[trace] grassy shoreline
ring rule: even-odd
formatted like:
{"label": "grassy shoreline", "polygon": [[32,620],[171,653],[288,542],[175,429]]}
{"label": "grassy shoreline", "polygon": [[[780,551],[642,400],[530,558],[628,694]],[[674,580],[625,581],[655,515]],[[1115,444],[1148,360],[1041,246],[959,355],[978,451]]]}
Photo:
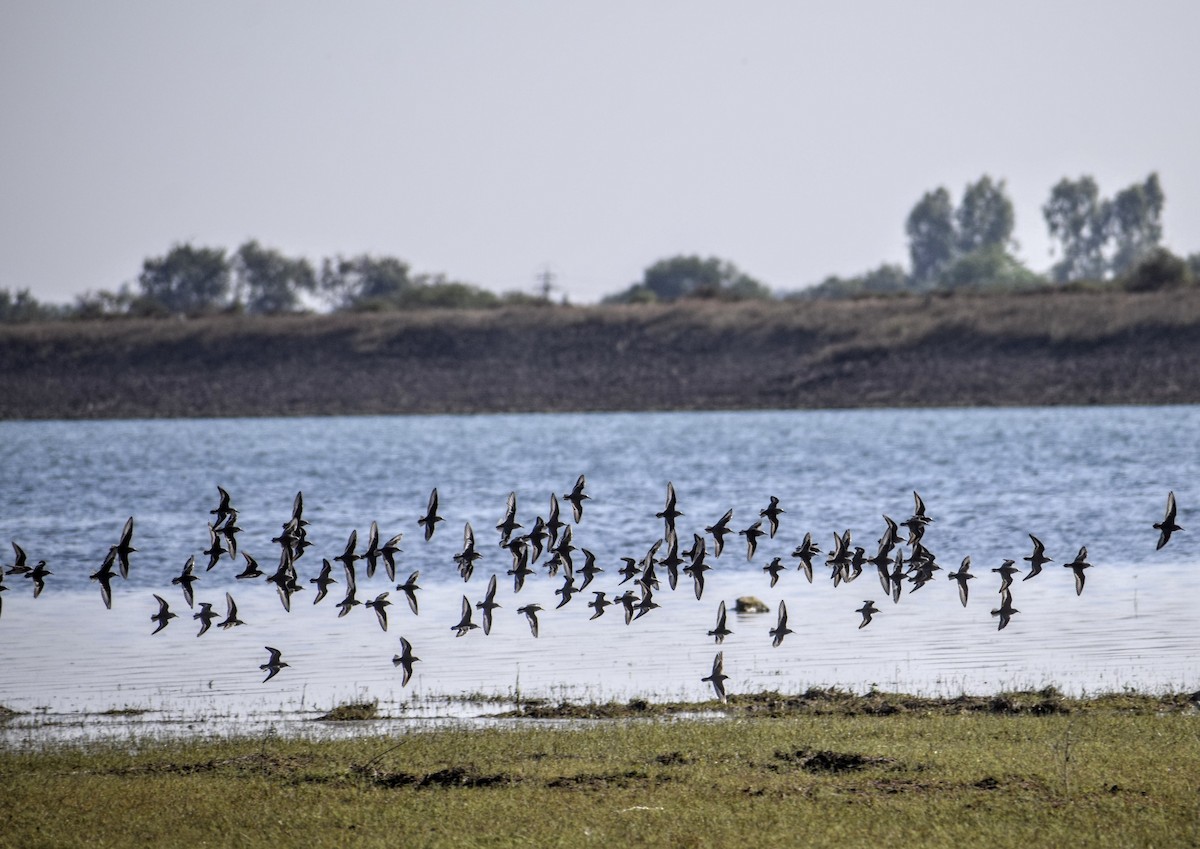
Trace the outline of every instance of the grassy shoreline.
{"label": "grassy shoreline", "polygon": [[943,700],[939,710],[862,711],[862,702],[824,698],[825,713],[735,712],[723,719],[700,721],[666,715],[583,724],[452,730],[317,743],[271,736],[213,742],[123,742],[0,752],[0,778],[7,795],[0,812],[0,846],[240,845],[487,846],[541,845],[731,846],[751,839],[756,846],[854,846],[899,839],[930,846],[1195,845],[1200,841],[1200,720],[1191,697],[1118,694],[1083,700],[1063,699],[1055,690],[1011,695],[985,710],[954,710],[954,699]]}
{"label": "grassy shoreline", "polygon": [[1057,292],[979,296],[882,298],[842,301],[608,306],[265,317],[214,317],[189,320],[124,319],[0,326],[0,420],[541,412],[1200,403],[1200,287],[1172,292]]}

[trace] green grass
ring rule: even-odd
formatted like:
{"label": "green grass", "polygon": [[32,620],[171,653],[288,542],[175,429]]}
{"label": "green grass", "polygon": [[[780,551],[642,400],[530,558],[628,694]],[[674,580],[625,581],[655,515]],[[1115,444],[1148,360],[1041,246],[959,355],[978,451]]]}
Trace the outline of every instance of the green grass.
{"label": "green grass", "polygon": [[1125,701],[1063,704],[1053,712],[944,711],[836,712],[769,716],[736,711],[722,720],[620,719],[555,728],[535,723],[501,729],[440,731],[322,743],[268,737],[220,742],[91,745],[0,751],[0,846],[491,846],[738,846],[750,841],[759,847],[887,845],[960,846],[1200,846],[1200,716],[1184,704],[1173,710],[1124,696]]}

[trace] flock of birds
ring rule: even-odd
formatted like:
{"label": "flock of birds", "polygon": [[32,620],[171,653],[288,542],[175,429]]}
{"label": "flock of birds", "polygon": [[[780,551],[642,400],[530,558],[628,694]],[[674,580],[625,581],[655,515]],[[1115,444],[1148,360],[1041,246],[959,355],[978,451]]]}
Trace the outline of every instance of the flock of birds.
{"label": "flock of birds", "polygon": [[[747,528],[734,531],[732,508],[700,533],[692,533],[689,548],[680,539],[677,521],[681,516],[674,486],[668,481],[665,505],[654,517],[663,521],[663,533],[641,558],[622,557],[617,589],[588,589],[604,570],[590,550],[574,546],[574,528],[581,523],[588,495],[582,474],[562,498],[570,507],[573,524],[563,520],[558,495],[551,493],[547,517],[536,516],[527,532],[517,520],[517,494],[510,492],[502,519],[496,524],[500,547],[510,554],[513,594],[520,593],[528,578],[540,573],[562,580],[556,609],[568,605],[576,595],[590,591],[591,620],[601,617],[609,607],[620,607],[627,625],[661,607],[655,599],[664,579],[673,591],[683,577],[691,581],[696,600],[702,600],[706,574],[725,550],[727,537],[744,539],[747,561],[753,561],[760,537],[775,539],[784,510],[774,495]],[[911,593],[922,588],[944,569],[924,542],[926,527],[933,522],[920,495],[915,492],[913,514],[899,524],[884,514],[885,527],[872,557],[853,538],[850,530],[833,534],[833,548],[824,553],[808,532],[790,554],[810,584],[821,555],[833,586],[852,583],[873,566],[884,597],[898,603],[907,584]],[[272,542],[279,546],[278,564],[269,575],[239,543],[238,512],[229,493],[218,485],[219,502],[210,513],[206,573],[228,559],[244,567],[233,577],[240,582],[263,579],[274,586],[284,610],[290,612],[294,595],[304,589],[297,566],[312,543],[307,537],[303,493],[296,493],[290,517]],[[391,590],[360,600],[357,576],[360,563],[369,579],[381,568],[394,583],[403,532],[383,540],[377,522],[371,523],[365,548],[360,549],[357,530],[352,530],[340,555],[322,559],[320,571],[307,581],[315,590],[312,604],[321,604],[335,583],[336,562],[347,592],[337,604],[339,618],[347,616],[357,605],[373,612],[382,630],[387,631]],[[90,579],[98,584],[103,604],[111,609],[113,580],[128,578],[134,548],[134,520],[131,516]],[[498,576],[492,573],[481,600],[474,604],[463,594],[460,620],[449,627],[460,638],[475,630],[490,634],[497,608]],[[14,563],[0,569],[0,595],[8,589],[4,576],[19,576],[31,582],[34,599],[41,595],[50,572],[44,559],[33,563],[19,544],[13,540]],[[199,623],[198,638],[215,626],[227,630],[244,624],[231,592],[225,592],[225,616],[221,620],[212,602],[201,601],[191,618]],[[999,576],[999,606],[991,610],[1002,630],[1019,611],[1013,604],[1012,586],[1020,570],[1013,558],[990,570]],[[482,556],[469,521],[464,527],[462,548],[453,558],[461,579],[469,583]],[[190,556],[170,584],[178,586],[189,609],[195,610],[196,556]],[[417,525],[428,543],[440,524],[438,491],[434,487]],[[1035,579],[1052,560],[1038,537],[1031,533],[1032,552],[1023,558],[1030,566],[1020,580]],[[1170,492],[1163,520],[1154,524],[1160,550],[1178,530],[1175,494]],[[962,606],[967,606],[971,580],[976,578],[968,555],[947,578],[955,582]],[[418,658],[409,640],[400,636],[400,652],[392,658],[407,686]],[[1074,559],[1061,565],[1073,571],[1077,595],[1083,593],[1089,564],[1087,546],[1081,546]],[[699,680],[711,684],[719,701],[726,702],[723,650],[716,653],[710,674]],[[395,585],[414,615],[418,614],[419,569]],[[156,635],[178,617],[165,597],[154,592],[158,610],[150,616]],[[790,634],[786,604],[781,600],[770,636],[775,648]],[[264,683],[289,666],[279,649],[267,646]],[[730,633],[724,600],[718,603],[715,627],[706,633],[719,645]],[[540,604],[530,603],[517,608],[535,638],[539,635]],[[780,556],[761,567],[773,587],[788,567]],[[871,598],[856,610],[865,629],[879,611]]]}

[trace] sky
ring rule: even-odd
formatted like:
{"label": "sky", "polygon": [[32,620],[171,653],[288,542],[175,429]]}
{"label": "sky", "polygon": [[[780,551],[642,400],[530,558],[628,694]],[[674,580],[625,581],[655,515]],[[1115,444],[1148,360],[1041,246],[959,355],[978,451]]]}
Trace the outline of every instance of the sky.
{"label": "sky", "polygon": [[1041,272],[1055,261],[1040,208],[1059,179],[1091,174],[1107,197],[1157,171],[1165,192],[1164,243],[1179,254],[1200,252],[1199,2],[1035,0],[802,2],[684,0],[345,2],[298,0],[0,0],[0,289],[29,289],[38,300],[68,304],[78,295],[136,282],[143,261],[182,243],[234,250],[247,239],[309,261],[364,253],[400,257],[417,273],[438,273],[496,291],[533,291],[543,269],[572,302],[589,303],[628,287],[656,260],[681,254],[721,257],[779,292],[907,260],[904,218],[924,193],[943,185],[955,196],[984,173],[1004,181],[1015,208],[1019,258]]}

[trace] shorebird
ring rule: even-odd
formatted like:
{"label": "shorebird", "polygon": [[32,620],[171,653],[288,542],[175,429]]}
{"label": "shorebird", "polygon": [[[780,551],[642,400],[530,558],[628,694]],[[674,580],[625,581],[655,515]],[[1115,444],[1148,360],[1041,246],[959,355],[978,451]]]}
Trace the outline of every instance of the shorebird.
{"label": "shorebird", "polygon": [[168,603],[160,596],[154,593],[154,598],[159,602],[159,609],[157,613],[151,616],[151,620],[158,623],[152,634],[156,634],[167,626],[170,619],[176,618],[177,614],[170,612]]}
{"label": "shorebird", "polygon": [[969,573],[971,562],[970,556],[965,556],[958,571],[948,574],[948,579],[956,581],[958,585],[958,592],[961,603],[964,607],[967,605],[969,590],[967,582],[975,576]]}
{"label": "shorebird", "polygon": [[373,599],[365,602],[365,607],[373,609],[382,630],[386,631],[388,623],[386,611],[386,607],[392,603],[388,600],[389,592],[382,592]]}
{"label": "shorebird", "polygon": [[574,522],[577,524],[581,521],[583,508],[583,501],[590,498],[584,491],[586,484],[585,474],[580,474],[575,484],[570,493],[564,495],[564,499],[572,504],[573,516]]}
{"label": "shorebird", "polygon": [[781,600],[779,606],[777,624],[775,628],[770,630],[769,634],[773,637],[772,646],[777,647],[781,644],[786,635],[795,632],[787,627],[787,612],[785,602]]}
{"label": "shorebird", "polygon": [[653,592],[650,586],[644,585],[642,595],[635,606],[637,610],[634,620],[640,618],[650,612],[651,610],[659,608],[661,605],[653,600]]}
{"label": "shorebird", "polygon": [[269,680],[273,677],[283,668],[289,666],[289,664],[281,660],[281,653],[278,649],[267,646],[265,648],[269,653],[269,658],[268,662],[259,666],[260,670],[267,671],[267,676],[263,679],[263,683]]}
{"label": "shorebird", "polygon": [[216,615],[212,609],[212,604],[207,602],[200,602],[200,611],[194,614],[192,618],[201,622],[201,626],[196,636],[202,636],[205,632],[209,630]]}
{"label": "shorebird", "polygon": [[100,584],[102,599],[107,609],[111,609],[112,596],[111,581],[115,574],[114,570],[116,555],[116,546],[111,546],[100,568],[89,576],[89,580],[95,580]]}
{"label": "shorebird", "polygon": [[1002,592],[1001,606],[997,609],[991,610],[991,615],[999,617],[998,631],[1004,629],[1009,622],[1012,615],[1019,612],[1012,604],[1012,597],[1009,591]]}
{"label": "shorebird", "polygon": [[714,636],[716,644],[721,644],[726,636],[733,632],[727,628],[727,614],[725,602],[722,599],[719,603],[715,628],[707,632],[707,636]]}
{"label": "shorebird", "polygon": [[676,493],[672,482],[669,481],[667,485],[667,492],[666,503],[663,511],[656,513],[656,518],[661,518],[664,522],[666,534],[674,533],[675,529],[675,519],[683,515],[677,508],[677,502]]}
{"label": "shorebird", "polygon": [[792,556],[800,559],[800,564],[799,568],[803,570],[808,581],[811,584],[813,580],[813,571],[812,556],[822,553],[819,547],[813,543],[811,532],[806,532],[802,542],[792,553]]}
{"label": "shorebird", "polygon": [[575,570],[571,553],[578,549],[572,544],[573,538],[573,531],[571,526],[565,526],[561,532],[557,541],[552,549],[555,560],[562,565],[567,575],[572,575]]}
{"label": "shorebird", "polygon": [[405,637],[400,637],[401,651],[400,655],[394,655],[392,661],[394,666],[402,666],[402,687],[408,684],[413,673],[413,664],[421,659],[413,654],[411,643]]}
{"label": "shorebird", "polygon": [[727,524],[732,520],[733,510],[731,507],[717,522],[710,526],[705,526],[705,532],[711,534],[714,540],[714,557],[719,557],[723,551],[724,543],[724,536],[731,531]]}
{"label": "shorebird", "polygon": [[564,574],[564,585],[553,592],[561,598],[560,602],[556,605],[556,609],[560,608],[569,603],[574,594],[578,591],[574,583],[573,577],[569,572]]}
{"label": "shorebird", "polygon": [[238,551],[238,545],[236,536],[242,529],[236,525],[237,515],[236,511],[231,511],[224,523],[215,527],[216,531],[224,538],[227,550],[232,558],[236,558]]}
{"label": "shorebird", "polygon": [[34,587],[33,597],[37,598],[44,589],[46,576],[53,574],[46,566],[46,560],[39,560],[37,564],[23,574],[23,577],[32,580]]}
{"label": "shorebird", "polygon": [[667,551],[663,558],[659,561],[667,570],[668,583],[671,590],[675,590],[677,586],[679,573],[679,566],[685,562],[680,555],[678,539],[673,528],[667,536]]}
{"label": "shorebird", "polygon": [[889,552],[897,545],[901,544],[905,541],[899,532],[899,525],[887,515],[883,513],[883,518],[886,524],[885,530],[879,541],[880,548],[886,548]]}
{"label": "shorebird", "polygon": [[1069,568],[1073,570],[1077,595],[1081,594],[1084,586],[1085,580],[1084,570],[1091,567],[1092,564],[1086,562],[1088,554],[1086,546],[1082,546],[1078,552],[1074,561],[1064,564],[1064,568]]}
{"label": "shorebird", "polygon": [[914,490],[914,514],[904,522],[900,524],[909,530],[907,543],[911,545],[921,540],[926,525],[933,520],[926,514],[925,504],[918,493]]}
{"label": "shorebird", "polygon": [[737,533],[746,537],[747,549],[747,560],[751,561],[756,551],[757,539],[766,533],[761,530],[761,520],[755,522],[748,528]]}
{"label": "shorebird", "polygon": [[779,507],[779,499],[774,496],[769,496],[769,505],[759,512],[759,516],[767,520],[769,529],[769,537],[773,539],[777,533],[779,516],[786,511]]}
{"label": "shorebird", "polygon": [[771,562],[761,569],[770,575],[770,587],[775,587],[780,575],[784,568],[781,557],[774,557]]}
{"label": "shorebird", "polygon": [[682,570],[693,579],[695,599],[699,601],[703,594],[705,583],[704,573],[712,568],[706,562],[706,544],[704,538],[696,534],[693,541],[693,546],[690,553],[691,562]]}
{"label": "shorebird", "polygon": [[[30,568],[27,564],[27,553],[14,541],[11,542],[15,557],[14,562],[8,569],[6,574],[23,574],[29,572]],[[113,555],[115,558],[115,545],[113,548]]]}
{"label": "shorebird", "polygon": [[189,556],[183,567],[181,574],[171,579],[171,584],[181,586],[185,600],[190,608],[194,608],[194,597],[192,584],[199,578],[193,573],[195,562],[194,556]]}
{"label": "shorebird", "polygon": [[309,582],[315,584],[317,588],[317,592],[314,598],[313,605],[317,604],[325,598],[328,592],[329,587],[337,581],[332,578],[332,564],[327,558],[323,558],[321,570],[317,577],[309,579]]}
{"label": "shorebird", "polygon": [[1001,566],[990,570],[1001,576],[1001,581],[1000,592],[1002,593],[1008,590],[1012,582],[1012,576],[1018,573],[1012,559],[1005,559]]}
{"label": "shorebird", "polygon": [[1049,558],[1045,556],[1045,547],[1038,537],[1030,533],[1029,536],[1034,546],[1032,554],[1022,559],[1030,562],[1031,566],[1030,572],[1022,580],[1028,580],[1041,572],[1045,563],[1054,562]]}
{"label": "shorebird", "polygon": [[539,604],[530,604],[518,608],[517,612],[526,616],[532,635],[536,639],[539,635],[539,625],[537,613],[543,609]]}
{"label": "shorebird", "polygon": [[257,561],[249,554],[243,550],[240,552],[246,563],[246,567],[242,572],[235,576],[238,580],[245,579],[253,579],[261,577],[265,574],[259,568]]}
{"label": "shorebird", "polygon": [[596,575],[604,571],[604,570],[596,565],[596,555],[584,547],[580,549],[584,557],[584,563],[580,569],[583,580],[578,588],[581,592],[590,584]]}
{"label": "shorebird", "polygon": [[638,577],[642,571],[636,560],[630,557],[620,557],[625,565],[617,573],[623,576],[619,584],[623,584]]}
{"label": "shorebird", "polygon": [[713,686],[717,699],[723,704],[727,702],[726,693],[724,683],[728,678],[723,672],[723,652],[718,652],[714,659],[711,674],[701,679],[704,682],[710,682]]}
{"label": "shorebird", "polygon": [[860,629],[866,627],[872,620],[873,614],[879,612],[875,606],[873,600],[864,600],[864,606],[855,610],[862,615],[862,621],[858,627]]}
{"label": "shorebird", "polygon": [[438,494],[436,486],[431,492],[429,498],[426,512],[418,521],[418,525],[424,528],[424,540],[428,542],[434,533],[437,522],[443,521],[442,517],[437,515],[438,505]]}
{"label": "shorebird", "polygon": [[1162,521],[1153,525],[1154,529],[1161,531],[1156,547],[1157,551],[1166,545],[1174,531],[1183,530],[1175,523],[1177,512],[1175,494],[1171,490],[1168,494],[1165,516]]}
{"label": "shorebird", "polygon": [[386,541],[380,548],[380,553],[384,561],[386,572],[390,581],[395,579],[395,555],[403,551],[399,546],[404,533],[398,533]]}
{"label": "shorebird", "polygon": [[120,539],[116,547],[117,564],[122,577],[127,579],[129,571],[129,555],[137,550],[132,547],[131,541],[134,529],[134,520],[132,516],[127,519],[123,527]]}
{"label": "shorebird", "polygon": [[511,540],[511,536],[514,531],[524,527],[516,521],[517,503],[517,499],[515,491],[509,493],[506,504],[506,509],[504,518],[495,526],[500,533],[500,547],[507,547]]}
{"label": "shorebird", "polygon": [[361,557],[357,554],[355,550],[357,546],[357,532],[355,528],[350,533],[343,553],[334,557],[334,560],[342,564],[348,572],[354,569],[355,564]]}
{"label": "shorebird", "polygon": [[614,603],[606,598],[606,593],[603,591],[593,591],[594,599],[586,605],[595,611],[589,620],[598,618],[603,614],[606,607]]}
{"label": "shorebird", "polygon": [[891,584],[891,596],[894,604],[899,602],[900,597],[902,593],[905,570],[904,551],[900,548],[895,549],[895,557],[892,571],[890,576]]}
{"label": "shorebird", "polygon": [[220,497],[219,502],[216,508],[209,512],[215,517],[213,521],[214,525],[220,525],[229,517],[231,513],[236,512],[232,506],[230,494],[221,486],[217,485]]}
{"label": "shorebird", "polygon": [[848,576],[852,557],[852,553],[850,548],[851,538],[850,530],[848,528],[843,536],[834,531],[834,545],[826,560],[826,566],[831,569],[831,577],[836,588]]}
{"label": "shorebird", "polygon": [[232,627],[238,626],[246,624],[238,618],[236,604],[230,593],[226,591],[227,613],[226,617],[222,622],[218,623],[218,627],[226,630]]}
{"label": "shorebird", "polygon": [[624,609],[624,616],[625,624],[629,625],[634,617],[635,607],[638,598],[631,590],[627,590],[623,593],[613,599],[614,603],[619,603],[623,605]]}
{"label": "shorebird", "polygon": [[462,614],[459,622],[455,625],[451,626],[451,630],[456,630],[456,637],[462,637],[472,630],[480,627],[472,621],[472,606],[465,594],[462,598]]}
{"label": "shorebird", "polygon": [[551,493],[549,509],[545,523],[545,528],[548,534],[548,547],[553,549],[558,541],[560,531],[566,525],[561,521],[560,514],[560,505],[556,494]]}
{"label": "shorebird", "polygon": [[396,585],[396,590],[403,592],[414,615],[418,614],[418,604],[416,596],[416,591],[421,588],[416,583],[420,573],[419,570],[412,572],[405,583]]}
{"label": "shorebird", "polygon": [[205,571],[211,571],[217,564],[222,556],[227,550],[221,543],[221,537],[210,522],[208,525],[210,536],[210,547],[202,552],[210,557]]}
{"label": "shorebird", "polygon": [[514,578],[514,593],[518,593],[523,589],[525,580],[535,572],[529,565],[530,551],[528,541],[524,538],[518,538],[511,541],[508,547],[513,559],[513,566],[506,572]]}
{"label": "shorebird", "polygon": [[530,531],[525,537],[530,549],[531,558],[531,562],[535,562],[541,557],[546,540],[549,535],[544,520],[539,516],[535,518],[534,524]]}
{"label": "shorebird", "polygon": [[338,618],[342,618],[348,615],[354,607],[363,603],[356,597],[356,586],[348,586],[346,596],[336,605],[339,609]]}
{"label": "shorebird", "polygon": [[282,549],[280,553],[280,562],[276,570],[267,580],[275,586],[282,605],[286,612],[290,612],[290,601],[292,594],[302,588],[298,583],[297,574],[294,567],[292,553],[287,549]]}
{"label": "shorebird", "polygon": [[490,634],[493,618],[493,611],[502,606],[494,601],[497,589],[497,576],[494,574],[490,576],[485,595],[483,600],[474,606],[482,611],[481,617],[482,627],[485,635]]}
{"label": "shorebird", "polygon": [[379,559],[382,553],[380,546],[379,530],[377,521],[373,520],[370,525],[368,535],[368,539],[366,548],[360,558],[366,561],[366,574],[368,578],[373,577],[377,567]]}
{"label": "shorebird", "polygon": [[476,550],[474,533],[470,522],[466,522],[464,526],[462,550],[458,554],[454,555],[454,559],[458,566],[460,575],[467,582],[473,574],[474,564],[482,555]]}

